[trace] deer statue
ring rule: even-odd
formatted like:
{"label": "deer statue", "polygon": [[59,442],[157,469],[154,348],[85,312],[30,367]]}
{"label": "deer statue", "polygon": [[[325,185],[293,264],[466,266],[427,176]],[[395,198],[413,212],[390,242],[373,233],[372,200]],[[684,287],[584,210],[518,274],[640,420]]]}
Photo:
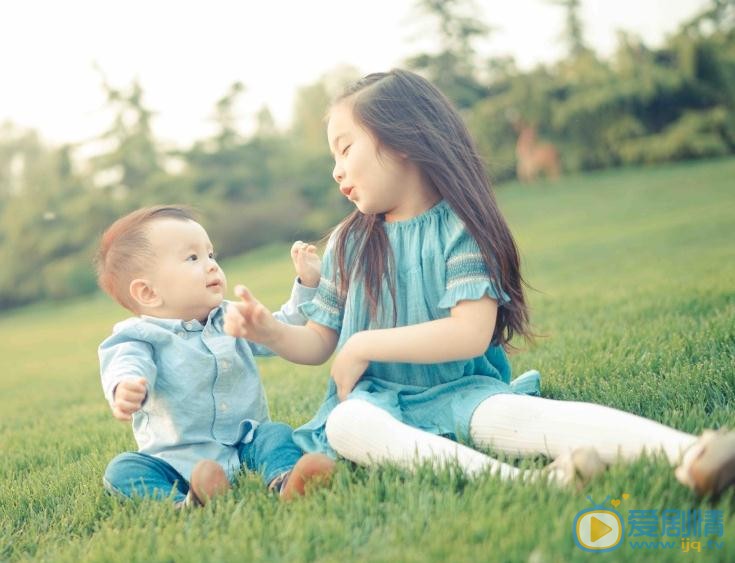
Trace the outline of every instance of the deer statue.
{"label": "deer statue", "polygon": [[516,144],[517,174],[519,181],[526,183],[534,182],[542,172],[549,179],[556,180],[560,174],[560,165],[559,152],[553,144],[548,142],[539,142],[536,127],[519,119],[514,120],[514,127],[518,133],[518,139]]}

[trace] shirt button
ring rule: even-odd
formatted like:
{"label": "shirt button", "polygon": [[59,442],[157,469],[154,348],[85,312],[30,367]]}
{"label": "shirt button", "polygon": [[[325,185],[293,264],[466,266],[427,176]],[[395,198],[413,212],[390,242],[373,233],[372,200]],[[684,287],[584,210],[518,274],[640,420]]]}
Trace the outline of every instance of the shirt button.
{"label": "shirt button", "polygon": [[226,403],[222,403],[220,406],[220,409],[224,412],[226,412],[228,409],[228,405]]}
{"label": "shirt button", "polygon": [[190,322],[186,322],[185,324],[184,322],[184,326],[187,330],[191,330],[192,328],[192,323]]}
{"label": "shirt button", "polygon": [[222,370],[223,369],[229,369],[230,365],[230,364],[228,361],[224,360],[221,363]]}

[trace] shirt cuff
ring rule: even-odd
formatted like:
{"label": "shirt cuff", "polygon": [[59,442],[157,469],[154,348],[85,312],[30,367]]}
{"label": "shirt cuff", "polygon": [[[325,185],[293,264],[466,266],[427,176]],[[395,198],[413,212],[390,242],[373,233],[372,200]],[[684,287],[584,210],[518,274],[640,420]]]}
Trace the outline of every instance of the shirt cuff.
{"label": "shirt cuff", "polygon": [[298,305],[312,300],[317,293],[318,287],[308,287],[302,284],[300,278],[296,276],[291,293],[291,299]]}

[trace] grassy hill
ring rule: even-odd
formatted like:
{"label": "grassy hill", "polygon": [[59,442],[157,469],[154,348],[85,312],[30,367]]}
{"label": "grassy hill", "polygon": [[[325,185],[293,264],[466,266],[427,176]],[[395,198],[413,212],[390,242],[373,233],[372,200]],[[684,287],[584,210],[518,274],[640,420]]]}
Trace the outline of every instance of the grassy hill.
{"label": "grassy hill", "polygon": [[[506,484],[488,476],[469,482],[460,475],[422,470],[413,475],[390,468],[368,471],[342,463],[332,487],[285,507],[265,492],[255,477],[243,475],[232,494],[201,511],[177,513],[168,505],[146,502],[121,503],[102,492],[101,476],[108,461],[119,452],[135,448],[130,428],[113,420],[100,390],[96,346],[127,313],[100,295],[68,302],[40,304],[3,314],[0,327],[0,560],[135,560],[158,561],[243,560],[428,560],[581,561],[590,557],[574,546],[571,531],[575,513],[590,506],[587,495],[597,502],[628,493],[622,509],[718,509],[724,512],[723,546],[707,550],[705,536],[698,559],[735,560],[735,495],[729,493],[716,506],[699,502],[677,482],[662,459],[643,459],[629,465],[617,465],[582,492],[551,490],[540,485]],[[654,168],[622,170],[565,178],[556,184],[502,185],[497,194],[521,248],[536,331],[544,335],[533,348],[513,356],[515,374],[534,367],[542,372],[543,396],[597,402],[627,410],[697,434],[704,428],[735,425],[735,159]],[[277,358],[260,361],[273,417],[296,426],[311,418],[323,394],[329,367],[297,367]],[[292,275],[287,246],[275,245],[223,263],[231,287],[244,282],[269,306],[276,307],[287,297]],[[636,549],[626,545],[615,552],[614,559],[680,561],[682,547]]]}

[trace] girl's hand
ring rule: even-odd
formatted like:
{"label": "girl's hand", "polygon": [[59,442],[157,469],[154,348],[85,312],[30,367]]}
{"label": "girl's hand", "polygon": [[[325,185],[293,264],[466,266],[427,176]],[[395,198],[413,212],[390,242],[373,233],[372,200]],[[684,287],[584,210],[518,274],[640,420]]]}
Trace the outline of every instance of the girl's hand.
{"label": "girl's hand", "polygon": [[345,344],[336,357],[331,367],[331,375],[335,382],[337,387],[338,396],[341,401],[345,400],[349,394],[353,389],[369,365],[369,360],[365,359],[360,353],[356,344],[355,335],[353,335]]}
{"label": "girl's hand", "polygon": [[224,325],[225,332],[231,336],[243,338],[256,342],[267,345],[277,337],[278,327],[278,322],[264,305],[258,301],[246,287],[239,285],[234,290],[236,295],[243,300],[239,303],[232,302],[227,308]]}
{"label": "girl's hand", "polygon": [[302,285],[309,287],[317,287],[320,279],[321,264],[321,260],[316,252],[316,247],[300,241],[296,241],[291,248],[291,255],[294,266]]}

